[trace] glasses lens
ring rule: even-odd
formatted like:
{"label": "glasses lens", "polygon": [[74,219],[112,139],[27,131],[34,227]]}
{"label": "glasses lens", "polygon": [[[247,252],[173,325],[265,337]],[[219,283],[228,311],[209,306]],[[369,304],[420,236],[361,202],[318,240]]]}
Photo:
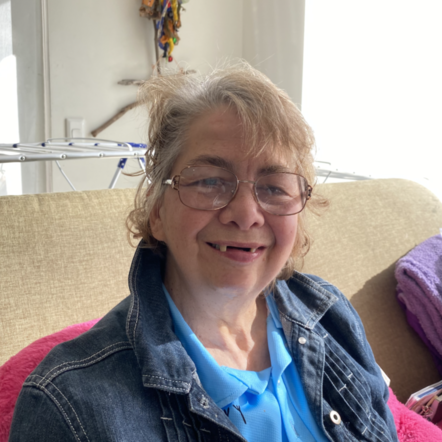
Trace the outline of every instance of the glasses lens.
{"label": "glasses lens", "polygon": [[279,215],[291,215],[301,212],[306,202],[307,196],[307,182],[305,178],[299,175],[288,173],[276,173],[259,178],[255,185],[255,191],[258,200],[263,209],[272,214]]}
{"label": "glasses lens", "polygon": [[180,200],[187,206],[192,208],[204,210],[213,210],[218,209],[228,204],[235,192],[237,184],[236,176],[232,173],[224,169],[211,166],[198,166],[186,168],[180,173],[179,188]]}

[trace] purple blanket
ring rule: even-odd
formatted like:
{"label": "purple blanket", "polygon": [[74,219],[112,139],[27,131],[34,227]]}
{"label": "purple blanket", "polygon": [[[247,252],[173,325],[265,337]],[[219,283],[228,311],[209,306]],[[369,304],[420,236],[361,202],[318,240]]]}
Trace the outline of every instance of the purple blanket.
{"label": "purple blanket", "polygon": [[395,275],[398,282],[397,297],[416,318],[427,339],[442,358],[442,235],[437,235],[428,239],[417,246],[397,262]]}

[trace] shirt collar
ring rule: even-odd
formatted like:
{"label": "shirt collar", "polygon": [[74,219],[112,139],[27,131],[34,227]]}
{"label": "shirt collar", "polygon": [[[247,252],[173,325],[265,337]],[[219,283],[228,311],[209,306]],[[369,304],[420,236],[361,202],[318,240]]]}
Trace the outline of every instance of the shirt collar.
{"label": "shirt collar", "polygon": [[188,325],[173,301],[164,285],[163,288],[168,303],[173,321],[173,326],[175,334],[177,335],[188,354],[196,365],[199,378],[204,388],[217,405],[221,408],[229,404],[238,397],[242,395],[249,388],[239,379],[232,376],[222,368],[205,348]]}
{"label": "shirt collar", "polygon": [[186,322],[170,296],[167,290],[163,284],[163,288],[171,313],[174,331],[180,340],[183,346],[196,365],[198,375],[204,388],[217,405],[222,408],[228,405],[248,391],[253,394],[260,395],[266,390],[271,371],[274,380],[278,382],[287,366],[293,361],[287,349],[286,342],[274,299],[270,296],[266,297],[270,313],[267,318],[267,328],[268,342],[271,361],[271,368],[258,372],[244,371],[220,366],[202,344]]}

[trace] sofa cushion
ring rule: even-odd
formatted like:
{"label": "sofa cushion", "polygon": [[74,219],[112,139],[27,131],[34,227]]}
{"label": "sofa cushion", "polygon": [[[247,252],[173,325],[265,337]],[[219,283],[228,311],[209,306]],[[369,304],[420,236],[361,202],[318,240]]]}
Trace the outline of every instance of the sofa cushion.
{"label": "sofa cushion", "polygon": [[134,250],[127,240],[125,219],[133,203],[134,189],[104,190],[0,197],[0,309],[1,313],[0,328],[1,343],[0,348],[0,365],[25,346],[39,338],[55,332],[71,324],[83,322],[103,315],[129,294],[127,279]]}
{"label": "sofa cushion", "polygon": [[0,442],[7,442],[12,420],[14,407],[23,384],[27,377],[37,366],[43,359],[50,350],[58,344],[74,338],[91,328],[99,319],[95,319],[84,323],[69,326],[62,330],[51,335],[39,339],[31,344],[9,359],[4,365],[0,367],[0,390],[2,393],[0,396]]}

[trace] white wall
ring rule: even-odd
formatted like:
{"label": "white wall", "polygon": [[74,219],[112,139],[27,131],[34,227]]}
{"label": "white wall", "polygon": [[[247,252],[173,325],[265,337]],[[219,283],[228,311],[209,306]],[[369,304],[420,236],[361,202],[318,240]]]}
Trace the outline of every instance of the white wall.
{"label": "white wall", "polygon": [[412,179],[428,187],[442,199],[442,133],[440,129],[442,118],[442,28],[440,24],[442,4],[439,0],[423,0],[419,2],[408,0],[376,0],[361,2],[350,0],[308,0],[306,7],[303,112],[315,131],[318,145],[318,159],[332,162],[336,168],[376,177],[398,177]]}
{"label": "white wall", "polygon": [[243,57],[255,67],[264,73],[277,85],[286,91],[293,101],[300,107],[302,102],[303,47],[304,43],[304,18],[305,0],[280,0],[276,1],[260,0],[244,0],[243,5]]}
{"label": "white wall", "polygon": [[[137,0],[78,0],[74,2],[63,0],[48,0],[52,137],[65,137],[65,118],[80,117],[86,120],[86,135],[102,124],[123,107],[136,99],[136,87],[117,85],[118,81],[124,79],[144,79],[150,76],[155,61],[153,24],[149,19],[139,17],[138,10],[141,2]],[[172,54],[177,61],[186,63],[189,68],[204,71],[223,57],[242,57],[242,4],[236,0],[189,0],[182,15],[181,41]],[[63,168],[78,190],[104,188],[108,185],[116,168],[117,160],[76,160],[62,163]],[[146,117],[141,108],[133,110],[100,134],[98,138],[136,142],[146,142]],[[53,163],[53,191],[66,191],[70,188]],[[121,176],[116,187],[134,187],[139,179]],[[134,161],[134,166],[126,169],[138,170]]]}

